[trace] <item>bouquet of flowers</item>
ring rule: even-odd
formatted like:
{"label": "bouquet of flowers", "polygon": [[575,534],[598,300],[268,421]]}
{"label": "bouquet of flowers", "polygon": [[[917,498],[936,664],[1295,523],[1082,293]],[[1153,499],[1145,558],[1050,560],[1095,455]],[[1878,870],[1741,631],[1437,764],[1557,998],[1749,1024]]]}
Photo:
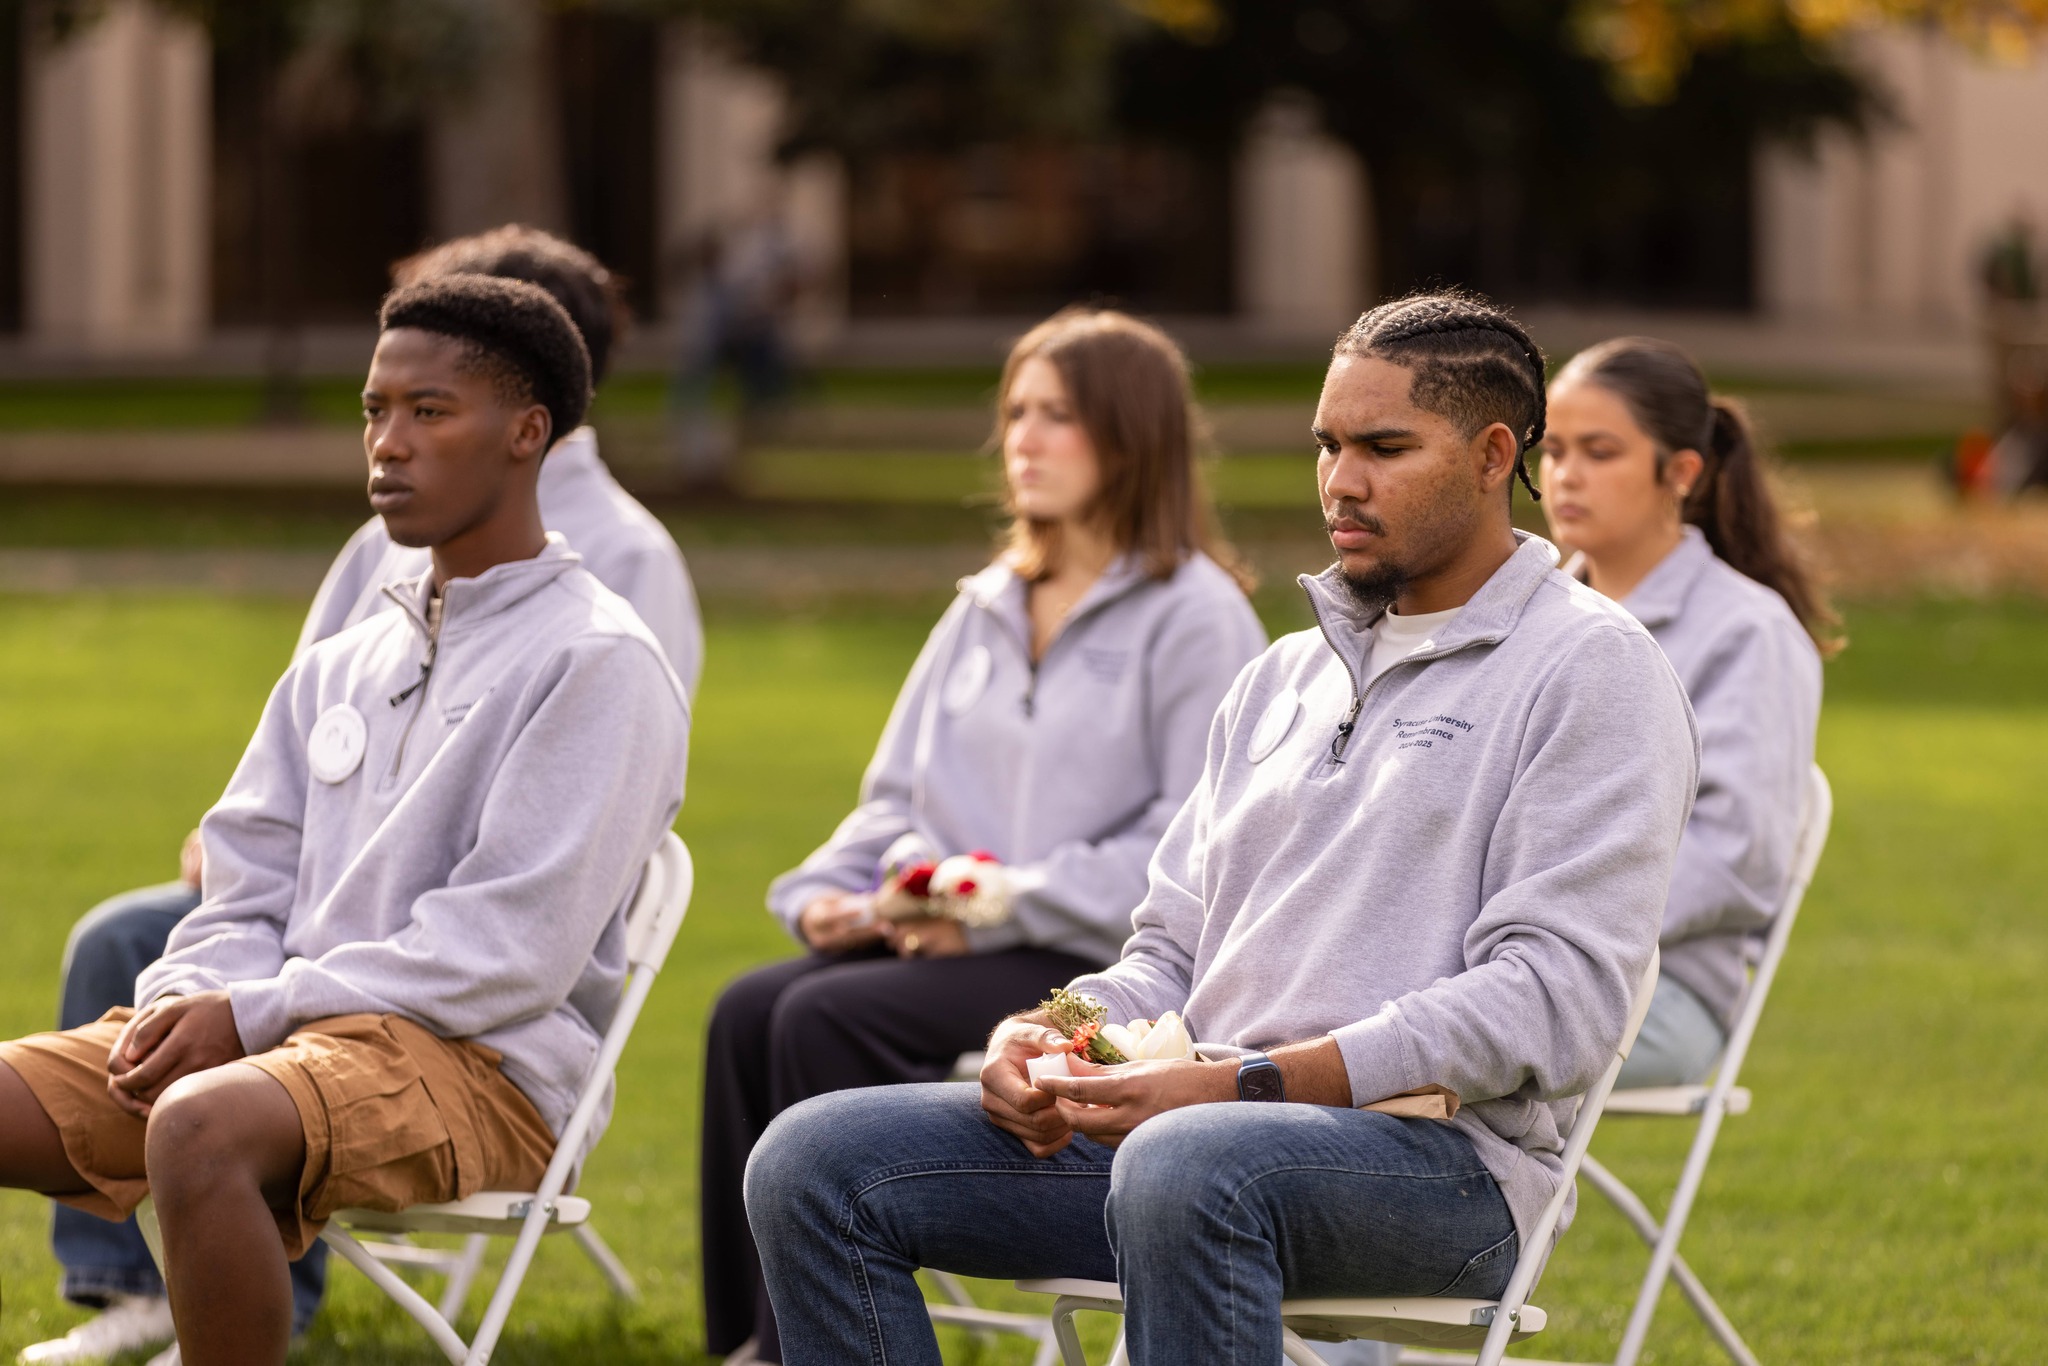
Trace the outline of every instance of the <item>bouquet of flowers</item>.
{"label": "bouquet of flowers", "polygon": [[1032,1082],[1045,1075],[1072,1075],[1067,1061],[1073,1055],[1103,1066],[1150,1059],[1193,1059],[1196,1055],[1193,1040],[1180,1014],[1168,1011],[1156,1021],[1140,1019],[1121,1025],[1106,1022],[1107,1008],[1062,987],[1041,1005],[1057,1030],[1067,1036],[1067,1044],[1026,1064]]}
{"label": "bouquet of flowers", "polygon": [[896,922],[931,917],[949,918],[971,927],[996,925],[1010,918],[1012,887],[1003,865],[990,852],[980,851],[938,859],[918,835],[904,835],[884,855],[880,871],[881,882],[872,897],[872,911],[880,919]]}

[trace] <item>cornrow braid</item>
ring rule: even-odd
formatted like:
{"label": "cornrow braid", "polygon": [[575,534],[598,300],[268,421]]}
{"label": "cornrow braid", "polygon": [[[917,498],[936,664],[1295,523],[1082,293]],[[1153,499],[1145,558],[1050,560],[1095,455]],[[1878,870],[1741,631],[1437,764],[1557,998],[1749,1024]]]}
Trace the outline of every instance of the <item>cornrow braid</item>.
{"label": "cornrow braid", "polygon": [[1514,472],[1533,500],[1541,500],[1526,463],[1526,453],[1542,440],[1547,423],[1546,368],[1542,352],[1526,331],[1503,310],[1475,292],[1448,290],[1415,294],[1380,305],[1360,317],[1336,342],[1333,355],[1380,358],[1412,372],[1411,398],[1419,406],[1463,424],[1470,434],[1498,421],[1519,435]]}

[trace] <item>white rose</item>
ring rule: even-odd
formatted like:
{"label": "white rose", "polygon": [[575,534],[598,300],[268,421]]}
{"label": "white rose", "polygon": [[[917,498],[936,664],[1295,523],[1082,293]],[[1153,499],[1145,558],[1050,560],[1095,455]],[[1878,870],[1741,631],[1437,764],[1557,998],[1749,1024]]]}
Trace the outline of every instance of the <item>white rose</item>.
{"label": "white rose", "polygon": [[1099,1032],[1099,1036],[1125,1058],[1130,1059],[1137,1057],[1138,1041],[1150,1027],[1150,1021],[1138,1020],[1128,1026],[1113,1024],[1104,1024]]}
{"label": "white rose", "polygon": [[1002,891],[1005,886],[1002,864],[968,854],[949,856],[937,864],[931,879],[931,889],[934,894],[971,895],[983,891]]}
{"label": "white rose", "polygon": [[1191,1059],[1196,1056],[1193,1040],[1181,1016],[1176,1012],[1167,1012],[1156,1022],[1146,1025],[1145,1031],[1134,1038],[1134,1050],[1119,1049],[1132,1060]]}
{"label": "white rose", "polygon": [[1181,1017],[1176,1012],[1168,1012],[1156,1022],[1140,1019],[1125,1025],[1105,1024],[1099,1035],[1129,1061],[1190,1058],[1196,1057],[1191,1037]]}
{"label": "white rose", "polygon": [[933,898],[944,898],[947,910],[954,918],[969,926],[987,926],[1000,923],[1009,917],[1013,889],[1001,862],[971,854],[951,856],[938,863],[931,876],[930,889]]}

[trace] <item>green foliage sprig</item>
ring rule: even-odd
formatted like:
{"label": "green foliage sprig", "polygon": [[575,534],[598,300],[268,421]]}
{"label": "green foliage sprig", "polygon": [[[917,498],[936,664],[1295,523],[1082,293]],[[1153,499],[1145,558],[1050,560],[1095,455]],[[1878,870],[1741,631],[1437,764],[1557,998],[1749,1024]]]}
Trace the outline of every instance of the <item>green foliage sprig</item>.
{"label": "green foliage sprig", "polygon": [[1101,1037],[1099,1032],[1106,1021],[1107,1008],[1064,988],[1058,988],[1041,1006],[1057,1029],[1072,1039],[1074,1052],[1096,1063],[1107,1065],[1129,1061],[1120,1051]]}

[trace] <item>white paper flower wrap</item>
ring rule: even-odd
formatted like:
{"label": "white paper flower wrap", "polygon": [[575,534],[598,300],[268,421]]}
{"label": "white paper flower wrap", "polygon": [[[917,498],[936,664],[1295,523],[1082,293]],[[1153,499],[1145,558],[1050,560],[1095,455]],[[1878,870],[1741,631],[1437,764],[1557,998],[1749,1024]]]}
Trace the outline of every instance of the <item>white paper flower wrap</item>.
{"label": "white paper flower wrap", "polygon": [[[1178,1012],[1168,1012],[1155,1021],[1135,1020],[1126,1025],[1105,1024],[1099,1036],[1118,1050],[1127,1061],[1179,1059],[1195,1059],[1197,1055],[1191,1035]],[[1048,1075],[1073,1075],[1069,1063],[1072,1054],[1062,1050],[1027,1060],[1027,1075],[1034,1086],[1040,1077]]]}
{"label": "white paper flower wrap", "polygon": [[1167,1012],[1155,1022],[1141,1019],[1124,1026],[1105,1024],[1100,1036],[1130,1060],[1192,1059],[1196,1056],[1193,1040],[1181,1016],[1176,1012]]}
{"label": "white paper flower wrap", "polygon": [[872,895],[872,914],[883,920],[898,922],[929,917],[950,918],[968,927],[987,927],[1008,920],[1016,887],[1001,862],[983,851],[938,859],[922,837],[910,833],[896,841],[883,856],[879,870],[880,884]]}
{"label": "white paper flower wrap", "polygon": [[967,926],[988,926],[1001,923],[1009,918],[1012,898],[1011,884],[1003,865],[991,858],[975,854],[962,854],[940,861],[930,878],[931,899],[945,906],[943,912]]}

